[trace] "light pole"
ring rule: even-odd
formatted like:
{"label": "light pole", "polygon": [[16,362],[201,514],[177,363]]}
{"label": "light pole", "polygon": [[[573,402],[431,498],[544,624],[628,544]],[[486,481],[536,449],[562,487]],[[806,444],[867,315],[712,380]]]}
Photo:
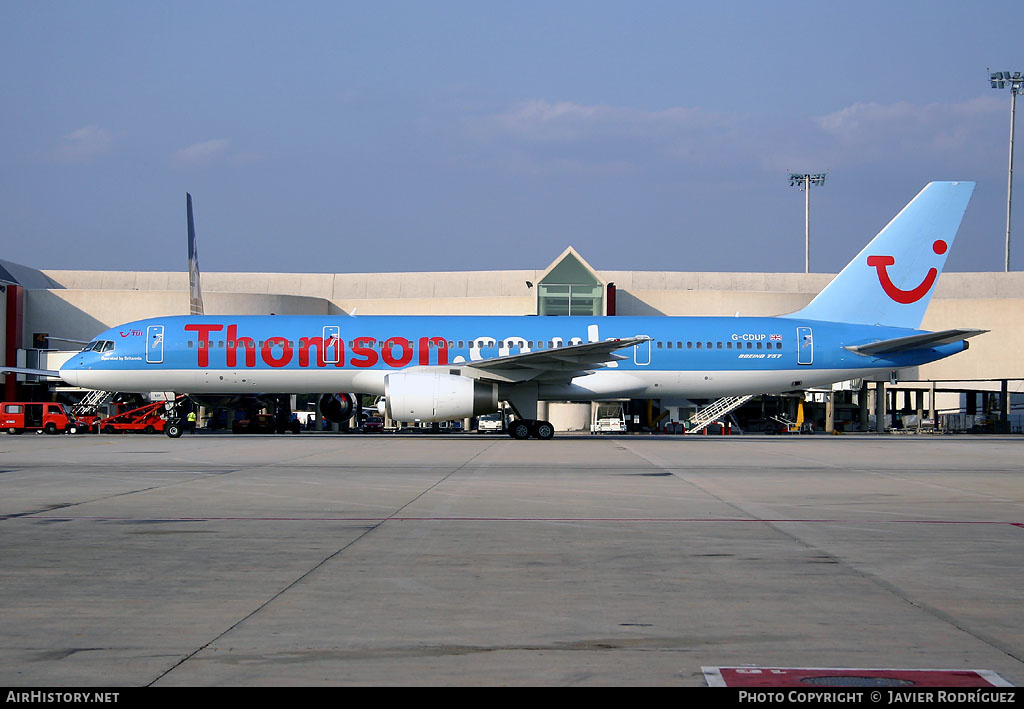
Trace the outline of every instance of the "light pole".
{"label": "light pole", "polygon": [[1005,271],[1010,272],[1010,243],[1013,167],[1013,155],[1015,107],[1016,96],[1024,86],[1024,79],[1020,71],[1012,73],[1008,72],[990,72],[990,83],[992,88],[1002,89],[1008,86],[1011,90],[1011,104],[1009,150],[1009,159],[1006,220],[1005,255]]}
{"label": "light pole", "polygon": [[799,186],[801,190],[805,192],[805,273],[809,273],[809,194],[811,186],[820,186],[824,184],[827,173],[811,174],[804,174],[790,173],[789,177],[790,181],[790,186]]}

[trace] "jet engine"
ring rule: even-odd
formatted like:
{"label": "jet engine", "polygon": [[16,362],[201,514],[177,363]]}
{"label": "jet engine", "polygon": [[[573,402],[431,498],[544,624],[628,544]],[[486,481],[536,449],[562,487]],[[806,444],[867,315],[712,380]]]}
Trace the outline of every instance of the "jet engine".
{"label": "jet engine", "polygon": [[355,401],[355,395],[347,393],[328,393],[321,396],[318,403],[321,414],[328,420],[335,423],[342,423],[351,418],[353,412]]}
{"label": "jet engine", "polygon": [[385,376],[386,406],[387,415],[395,421],[438,421],[460,419],[498,411],[498,390],[496,384],[483,382],[462,376],[437,372],[397,372]]}

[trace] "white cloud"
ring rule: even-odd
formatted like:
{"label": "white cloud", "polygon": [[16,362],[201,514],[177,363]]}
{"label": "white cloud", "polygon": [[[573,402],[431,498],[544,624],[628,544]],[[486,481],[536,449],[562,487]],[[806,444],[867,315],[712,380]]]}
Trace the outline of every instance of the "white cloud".
{"label": "white cloud", "polygon": [[113,136],[111,132],[94,125],[88,125],[63,136],[60,142],[51,152],[50,157],[55,161],[68,163],[87,162],[109,151],[113,143]]}
{"label": "white cloud", "polygon": [[470,135],[489,150],[495,150],[506,168],[522,172],[587,172],[620,173],[659,161],[680,162],[701,162],[710,157],[709,144],[717,144],[724,148],[733,123],[729,117],[714,114],[699,108],[674,107],[655,111],[605,105],[588,105],[565,101],[532,100],[518,104],[501,113],[468,117],[461,123]]}
{"label": "white cloud", "polygon": [[221,159],[226,156],[230,141],[223,139],[216,139],[197,143],[176,151],[172,157],[172,164],[177,167],[188,167],[206,165]]}
{"label": "white cloud", "polygon": [[477,125],[489,128],[493,132],[501,132],[531,141],[543,142],[620,137],[649,137],[653,134],[666,134],[706,127],[714,121],[714,117],[700,109],[676,107],[660,111],[649,111],[604,105],[586,105],[569,102],[551,102],[536,100],[522,103],[503,113],[480,120]]}
{"label": "white cloud", "polygon": [[479,151],[475,159],[498,164],[513,172],[617,174],[626,172],[698,169],[727,172],[756,165],[766,172],[886,166],[896,163],[939,171],[981,175],[999,162],[993,156],[1006,148],[1002,132],[1006,108],[1003,97],[983,95],[965,101],[917,104],[906,101],[890,103],[858,102],[821,116],[764,118],[751,114],[716,113],[699,107],[671,107],[661,111],[564,101],[530,100],[496,113],[471,115],[462,119],[461,125]]}
{"label": "white cloud", "polygon": [[859,152],[863,157],[900,154],[922,154],[932,150],[947,153],[961,151],[970,152],[989,140],[991,120],[1003,112],[1006,107],[995,97],[979,97],[965,102],[918,104],[899,102],[891,104],[857,103],[827,115],[815,118],[813,122],[824,134],[836,140],[846,154],[852,157]]}

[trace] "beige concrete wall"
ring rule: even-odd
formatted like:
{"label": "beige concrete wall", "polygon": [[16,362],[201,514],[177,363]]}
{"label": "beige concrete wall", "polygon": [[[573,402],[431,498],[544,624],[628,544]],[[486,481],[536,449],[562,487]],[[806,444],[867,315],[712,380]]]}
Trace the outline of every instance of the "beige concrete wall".
{"label": "beige concrete wall", "polygon": [[452,298],[405,298],[351,299],[332,301],[338,308],[347,313],[354,312],[358,315],[527,315],[535,312],[535,301],[528,297]]}
{"label": "beige concrete wall", "polygon": [[[130,290],[85,290],[58,289],[26,291],[25,310],[25,333],[28,338],[32,332],[48,331],[52,336],[88,340],[101,331],[121,324],[147,318],[187,314],[189,310],[188,291]],[[252,294],[212,293],[204,297],[208,314],[328,314],[331,304],[323,299],[274,294]],[[54,345],[61,348],[65,344],[55,341]]]}
{"label": "beige concrete wall", "polygon": [[1024,299],[964,299],[954,300],[932,300],[922,326],[926,330],[939,330],[960,327],[987,329],[991,332],[970,339],[968,351],[919,368],[918,378],[923,380],[940,379],[979,379],[1024,378],[1024,362],[1021,357],[1024,347]]}
{"label": "beige concrete wall", "polygon": [[[203,273],[202,280],[204,298],[207,293],[277,293],[341,301],[386,298],[408,299],[437,298],[532,297],[533,293],[526,281],[536,284],[540,271],[523,270],[519,271],[479,271],[332,274],[233,273]],[[66,289],[157,290],[188,290],[188,278],[185,272],[134,272],[53,270],[43,272]]]}
{"label": "beige concrete wall", "polygon": [[646,291],[618,293],[618,315],[726,316],[775,316],[795,311],[806,305],[813,296],[809,294],[794,293],[725,291]]}

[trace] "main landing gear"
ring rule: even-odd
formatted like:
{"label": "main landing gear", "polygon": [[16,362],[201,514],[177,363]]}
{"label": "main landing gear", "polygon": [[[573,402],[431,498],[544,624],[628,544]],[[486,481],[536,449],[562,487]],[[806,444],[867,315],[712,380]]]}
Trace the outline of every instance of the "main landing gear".
{"label": "main landing gear", "polygon": [[523,440],[533,437],[542,440],[549,440],[553,438],[554,434],[554,428],[550,422],[530,419],[516,419],[509,424],[508,428],[508,432],[511,437],[518,440]]}

